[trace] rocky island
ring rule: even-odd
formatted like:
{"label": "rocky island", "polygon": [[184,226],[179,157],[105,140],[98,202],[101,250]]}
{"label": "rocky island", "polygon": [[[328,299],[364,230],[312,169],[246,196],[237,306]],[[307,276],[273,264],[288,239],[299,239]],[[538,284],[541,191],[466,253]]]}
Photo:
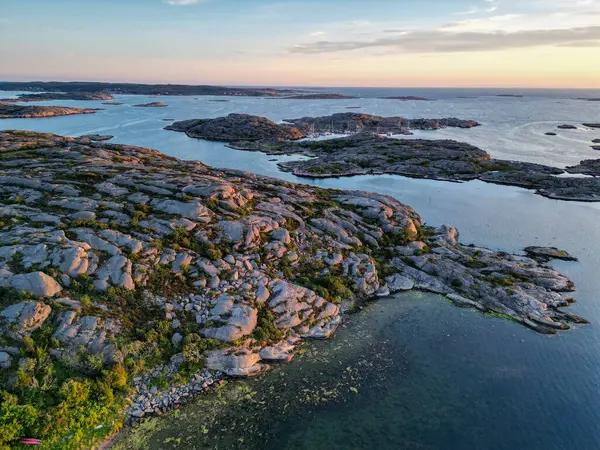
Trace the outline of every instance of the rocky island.
{"label": "rocky island", "polygon": [[168,105],[162,102],[158,101],[157,102],[153,102],[142,104],[138,104],[132,106],[136,107],[152,108],[163,107],[167,107]]}
{"label": "rocky island", "polygon": [[[1,409],[11,420],[9,432],[0,436],[0,445],[11,447],[23,437],[38,436],[48,448],[89,447],[118,430],[123,423],[162,412],[190,400],[226,376],[251,376],[267,371],[271,362],[288,362],[303,339],[329,337],[358,302],[395,292],[417,289],[438,293],[459,306],[492,312],[544,333],[553,333],[586,321],[562,309],[572,302],[573,283],[537,259],[459,244],[456,228],[427,226],[416,211],[391,197],[366,192],[331,190],[291,183],[235,170],[216,170],[196,161],[182,161],[148,149],[93,140],[22,131],[0,131],[0,349]],[[556,249],[535,250],[534,257],[566,257]],[[473,149],[469,152],[475,160],[481,154]]]}
{"label": "rocky island", "polygon": [[185,132],[189,137],[222,142],[253,141],[260,142],[283,141],[290,141],[302,139],[306,136],[297,128],[287,125],[277,124],[267,118],[243,114],[229,114],[228,116],[214,119],[194,119],[175,122],[164,128],[172,131]]}
{"label": "rocky island", "polygon": [[285,122],[290,123],[306,134],[330,132],[335,133],[347,133],[358,132],[384,134],[411,134],[409,130],[434,130],[447,127],[458,128],[472,128],[481,125],[476,121],[453,118],[433,119],[409,119],[402,117],[386,117],[360,113],[337,113],[330,116],[312,117],[305,117],[294,119],[286,119]]}
{"label": "rocky island", "polygon": [[398,100],[405,101],[431,101],[431,99],[423,97],[415,96],[391,96],[389,97],[382,97],[382,99]]}
{"label": "rocky island", "polygon": [[316,93],[314,94],[306,94],[291,96],[282,97],[282,99],[308,100],[334,100],[351,99],[355,99],[359,97],[354,96],[350,96],[341,94],[331,93]]}
{"label": "rocky island", "polygon": [[175,131],[184,132],[190,137],[227,142],[233,142],[246,140],[269,143],[273,141],[288,141],[301,139],[313,134],[332,133],[354,133],[359,132],[389,134],[412,134],[409,130],[433,130],[446,127],[469,128],[480,126],[476,121],[452,118],[436,119],[408,119],[401,117],[385,117],[366,114],[349,112],[320,117],[306,117],[295,119],[286,119],[284,124],[277,124],[266,118],[252,115],[232,113],[225,117],[210,119],[194,119],[175,122],[164,129]]}
{"label": "rocky island", "polygon": [[[600,201],[600,174],[596,170],[598,160],[584,161],[581,166],[566,168],[567,173],[584,173],[597,176],[593,178],[556,177],[565,173],[565,169],[524,162],[494,159],[485,151],[471,145],[451,140],[421,140],[386,138],[381,134],[410,134],[411,129],[434,130],[444,127],[469,128],[480,125],[475,121],[452,118],[442,119],[422,119],[388,118],[356,113],[344,113],[323,117],[308,117],[286,120],[286,124],[277,124],[263,117],[235,114],[215,119],[204,119],[175,122],[165,129],[187,133],[189,137],[227,142],[231,148],[250,151],[258,151],[271,155],[303,155],[311,159],[278,163],[281,169],[303,177],[320,178],[376,174],[390,174],[449,181],[465,181],[477,179],[492,183],[517,186],[534,190],[540,195],[555,199],[594,202]],[[347,137],[315,141],[297,141],[314,133],[328,132],[340,133],[354,133]]]}
{"label": "rocky island", "polygon": [[20,94],[17,98],[2,99],[0,102],[36,102],[41,101],[64,100],[86,101],[105,100],[111,100],[114,98],[111,94],[99,92],[100,93],[80,92],[61,93],[59,92],[45,92],[47,93],[31,94]]}
{"label": "rocky island", "polygon": [[25,118],[37,118],[85,114],[94,114],[99,109],[85,108],[80,108],[57,106],[40,106],[18,105],[11,103],[0,103],[0,119]]}

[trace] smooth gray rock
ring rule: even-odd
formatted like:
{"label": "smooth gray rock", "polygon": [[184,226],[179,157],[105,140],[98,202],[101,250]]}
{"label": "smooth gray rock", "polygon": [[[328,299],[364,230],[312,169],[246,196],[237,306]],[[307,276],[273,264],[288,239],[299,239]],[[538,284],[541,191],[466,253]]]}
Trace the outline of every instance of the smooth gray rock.
{"label": "smooth gray rock", "polygon": [[217,350],[207,352],[205,358],[205,367],[210,370],[218,370],[230,376],[239,377],[245,377],[254,376],[262,373],[265,369],[264,365],[258,364],[261,359],[258,353],[254,353],[245,349],[233,353],[227,350]]}
{"label": "smooth gray rock", "polygon": [[11,287],[19,291],[24,291],[39,297],[52,297],[62,291],[62,288],[58,282],[43,272],[31,272],[33,273],[21,274],[12,276],[10,280],[11,284]]}
{"label": "smooth gray rock", "polygon": [[395,274],[385,279],[391,292],[395,292],[412,290],[414,288],[415,284],[414,280],[410,278],[403,276],[399,274]]}

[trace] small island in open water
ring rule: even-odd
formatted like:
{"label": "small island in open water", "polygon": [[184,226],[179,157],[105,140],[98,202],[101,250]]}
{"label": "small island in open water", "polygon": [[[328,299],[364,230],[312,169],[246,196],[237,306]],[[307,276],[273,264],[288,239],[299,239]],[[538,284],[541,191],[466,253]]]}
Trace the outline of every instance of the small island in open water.
{"label": "small island in open water", "polygon": [[0,119],[27,118],[38,118],[62,116],[82,114],[94,114],[99,109],[85,108],[66,107],[60,106],[43,106],[19,105],[11,103],[0,103]]}

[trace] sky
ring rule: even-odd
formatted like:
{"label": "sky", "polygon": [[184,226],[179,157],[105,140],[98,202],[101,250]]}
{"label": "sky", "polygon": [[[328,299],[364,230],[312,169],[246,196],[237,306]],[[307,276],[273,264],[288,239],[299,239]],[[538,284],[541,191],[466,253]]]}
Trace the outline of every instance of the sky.
{"label": "sky", "polygon": [[600,0],[176,0],[0,0],[0,80],[75,80],[271,86],[504,87],[573,88],[600,88]]}

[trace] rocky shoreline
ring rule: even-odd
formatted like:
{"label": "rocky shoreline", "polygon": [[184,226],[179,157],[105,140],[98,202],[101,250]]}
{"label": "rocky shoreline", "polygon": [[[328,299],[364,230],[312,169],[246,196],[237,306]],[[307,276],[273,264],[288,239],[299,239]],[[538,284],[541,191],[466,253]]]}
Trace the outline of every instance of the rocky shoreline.
{"label": "rocky shoreline", "polygon": [[[421,140],[392,138],[397,134],[412,134],[411,130],[434,130],[445,127],[468,128],[479,126],[477,121],[452,118],[440,119],[407,119],[399,117],[388,118],[357,113],[343,113],[322,117],[307,117],[286,120],[284,124],[277,124],[263,117],[235,114],[215,119],[174,122],[165,129],[187,133],[189,137],[227,142],[230,148],[249,151],[258,151],[271,155],[302,155],[308,159],[278,163],[280,168],[301,177],[320,178],[389,174],[446,181],[467,181],[476,179],[491,183],[523,187],[549,198],[571,201],[600,202],[600,160],[587,160],[566,169],[531,163],[495,159],[483,150],[468,144],[450,140]],[[351,134],[342,138],[314,141],[299,141],[305,137],[329,132]],[[587,174],[592,178],[558,177],[566,174]],[[557,128],[573,126],[562,125]]]}
{"label": "rocky shoreline", "polygon": [[[305,339],[323,339],[332,335],[350,310],[362,301],[414,288],[440,294],[459,306],[494,312],[543,333],[553,333],[586,321],[562,309],[572,302],[573,283],[537,259],[459,244],[457,230],[449,226],[427,227],[417,212],[392,197],[359,191],[327,190],[234,170],[217,170],[194,161],[182,161],[153,150],[99,141],[23,131],[0,132],[0,378],[18,404],[33,408],[31,424],[22,428],[59,447],[74,436],[87,436],[86,445],[118,429],[119,417],[134,421],[182,404],[226,376],[253,376],[268,370],[271,363],[291,361],[295,346]],[[64,398],[65,392],[87,385],[91,397]],[[555,249],[536,250],[536,257],[567,257]],[[47,427],[47,421],[60,423],[72,412],[70,428]],[[83,420],[88,410],[94,412],[93,420]],[[90,429],[104,430],[93,436],[86,434]]]}
{"label": "rocky shoreline", "polygon": [[19,105],[11,103],[0,103],[0,119],[27,118],[38,118],[86,114],[95,114],[100,109],[94,108],[80,108],[56,106],[41,106]]}

